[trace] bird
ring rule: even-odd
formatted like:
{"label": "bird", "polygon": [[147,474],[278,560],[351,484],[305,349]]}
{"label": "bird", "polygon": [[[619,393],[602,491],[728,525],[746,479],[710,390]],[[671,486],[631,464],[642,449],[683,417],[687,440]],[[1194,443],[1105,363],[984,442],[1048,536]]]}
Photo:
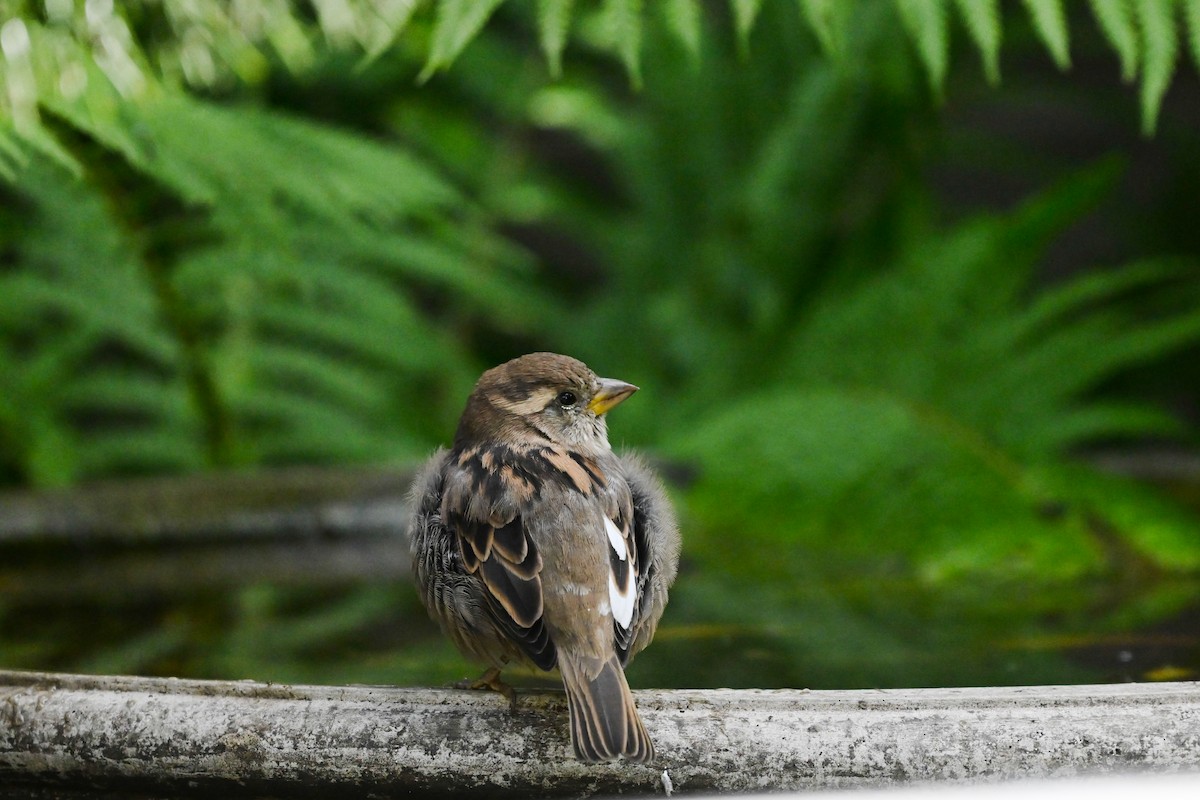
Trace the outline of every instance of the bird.
{"label": "bird", "polygon": [[629,382],[600,377],[582,362],[566,355],[540,352],[521,356],[483,372],[468,399],[450,447],[437,450],[416,475],[410,494],[409,538],[415,579],[428,612],[465,656],[489,666],[475,686],[513,691],[499,680],[500,670],[513,661],[560,672],[567,699],[570,737],[576,758],[589,764],[624,758],[637,764],[652,761],[656,751],[636,708],[623,670],[633,656],[651,643],[678,569],[681,540],[673,508],[655,472],[636,453],[615,454],[608,440],[606,414],[639,389]]}

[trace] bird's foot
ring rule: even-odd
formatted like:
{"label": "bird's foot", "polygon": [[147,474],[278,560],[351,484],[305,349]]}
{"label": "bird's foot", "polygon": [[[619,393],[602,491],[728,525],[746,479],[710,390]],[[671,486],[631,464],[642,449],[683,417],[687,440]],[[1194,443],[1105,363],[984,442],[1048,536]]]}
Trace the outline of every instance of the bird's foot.
{"label": "bird's foot", "polygon": [[497,692],[505,697],[509,702],[511,713],[517,713],[517,694],[513,687],[500,679],[501,669],[496,667],[488,668],[479,678],[473,680],[467,679],[455,683],[454,687],[459,689],[480,690],[489,690]]}

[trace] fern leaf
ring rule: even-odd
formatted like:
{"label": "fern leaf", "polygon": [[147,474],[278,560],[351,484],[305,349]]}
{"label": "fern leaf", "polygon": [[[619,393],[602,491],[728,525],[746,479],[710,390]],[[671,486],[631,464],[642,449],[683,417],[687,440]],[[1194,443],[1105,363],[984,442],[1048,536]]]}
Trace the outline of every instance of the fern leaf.
{"label": "fern leaf", "polygon": [[908,34],[915,44],[920,59],[926,70],[932,92],[940,97],[944,84],[948,64],[949,36],[946,14],[945,0],[894,0]]}
{"label": "fern leaf", "polygon": [[762,0],[730,0],[734,21],[739,51],[745,57],[749,52],[749,38],[762,7]]}
{"label": "fern leaf", "polygon": [[1178,51],[1176,20],[1174,14],[1174,0],[1135,0],[1134,8],[1142,35],[1143,67],[1141,98],[1143,133],[1148,136],[1154,133],[1161,104],[1174,72]]}
{"label": "fern leaf", "polygon": [[480,32],[487,21],[503,0],[440,0],[437,6],[437,14],[430,53],[418,80],[424,82],[439,70],[448,67]]}
{"label": "fern leaf", "polygon": [[396,40],[405,30],[420,0],[392,0],[392,2],[378,3],[372,4],[376,17],[366,28],[365,55],[358,65],[360,70],[377,60]]}
{"label": "fern leaf", "polygon": [[1082,408],[1069,409],[1061,414],[1044,430],[1030,433],[1030,438],[1035,438],[1054,450],[1064,450],[1085,442],[1101,439],[1108,441],[1120,438],[1171,437],[1185,434],[1185,427],[1179,420],[1163,410],[1138,405],[1096,402]]}
{"label": "fern leaf", "polygon": [[1057,287],[1044,291],[1032,303],[1013,323],[1023,334],[1036,337],[1045,326],[1057,322],[1090,306],[1135,289],[1161,284],[1170,279],[1188,275],[1187,268],[1182,264],[1160,261],[1148,261],[1109,271],[1088,273]]}
{"label": "fern leaf", "polygon": [[[1200,314],[1194,313],[1148,323],[1131,330],[1128,323],[1115,320],[1108,316],[1095,313],[1083,322],[1075,322],[1043,335],[1030,347],[1014,355],[1005,369],[1005,375],[996,375],[998,386],[1010,379],[1013,386],[1037,387],[1038,403],[1065,403],[1121,371],[1196,343],[1200,335]],[[1030,436],[1027,428],[1018,434],[1026,439]]]}
{"label": "fern leaf", "polygon": [[17,175],[17,170],[25,161],[23,150],[17,138],[6,130],[0,129],[0,178],[10,183],[15,183]]}
{"label": "fern leaf", "polygon": [[667,30],[682,46],[693,64],[698,64],[701,50],[702,22],[699,0],[664,0],[660,4]]}
{"label": "fern leaf", "polygon": [[1062,0],[1023,0],[1036,32],[1046,46],[1057,66],[1064,70],[1070,67],[1069,36]]}
{"label": "fern leaf", "polygon": [[957,6],[972,39],[978,49],[986,78],[991,85],[996,86],[1000,81],[999,56],[1002,34],[998,0],[955,0]]}
{"label": "fern leaf", "polygon": [[247,430],[247,439],[253,452],[248,454],[254,461],[263,460],[274,463],[302,461],[360,460],[385,456],[379,432],[369,421],[345,408],[292,392],[259,389],[242,397],[232,398],[235,409]]}
{"label": "fern leaf", "polygon": [[838,59],[844,52],[847,25],[846,12],[853,5],[840,0],[797,0],[801,13],[815,34],[823,50],[828,55]]}
{"label": "fern leaf", "polygon": [[336,46],[344,46],[355,39],[356,18],[348,5],[340,0],[312,0],[312,4],[316,13],[317,22],[323,36]]}
{"label": "fern leaf", "polygon": [[1137,74],[1139,58],[1139,47],[1137,27],[1128,0],[1090,0],[1093,13],[1106,39],[1116,51],[1120,60],[1122,81],[1131,82]]}
{"label": "fern leaf", "polygon": [[625,67],[634,88],[640,89],[642,85],[641,62],[642,28],[642,0],[606,0],[603,10],[604,24],[612,44]]}
{"label": "fern leaf", "polygon": [[404,296],[384,283],[355,270],[347,270],[336,287],[326,285],[313,289],[318,299],[310,304],[283,297],[272,297],[263,301],[257,313],[269,331],[297,337],[302,341],[356,359],[399,368],[427,369],[450,357],[446,344],[418,315]]}
{"label": "fern leaf", "polygon": [[382,384],[372,377],[371,371],[343,360],[332,370],[329,357],[310,349],[273,341],[265,341],[256,345],[250,356],[250,368],[254,371],[256,380],[286,387],[328,401],[336,406],[364,413],[379,412],[386,407],[387,396]]}
{"label": "fern leaf", "polygon": [[159,427],[143,429],[102,431],[89,435],[86,447],[80,449],[78,468],[80,478],[110,476],[119,473],[197,472],[210,465],[205,464],[199,434],[185,430],[166,429]]}
{"label": "fern leaf", "polygon": [[[154,316],[149,308],[140,304],[145,297],[134,291],[135,286],[105,285],[102,280],[57,283],[26,274],[17,274],[4,284],[6,302],[28,314],[50,311],[60,313],[67,318],[80,322],[97,336],[107,333],[116,335],[125,347],[160,364],[170,364],[177,353],[174,343],[165,337],[164,332],[147,321]],[[122,288],[129,292],[129,298],[120,296]]]}
{"label": "fern leaf", "polygon": [[62,391],[63,407],[80,413],[111,412],[126,416],[141,416],[148,420],[168,421],[183,421],[191,415],[186,396],[175,383],[157,376],[123,368],[98,370],[93,374],[75,375]]}
{"label": "fern leaf", "polygon": [[1155,487],[1123,479],[1079,466],[1071,467],[1065,466],[1044,477],[1055,484],[1053,488],[1100,512],[1113,530],[1118,531],[1127,538],[1134,551],[1143,554],[1165,570],[1195,572],[1200,565],[1200,537],[1196,536],[1195,514],[1181,504],[1174,504]]}
{"label": "fern leaf", "polygon": [[[994,550],[992,558],[963,558],[963,565],[1023,564],[1021,568],[1069,576],[1097,568],[1102,561],[1086,544],[1086,535],[1069,525],[1039,518],[1037,510],[1043,499],[1035,475],[956,421],[893,392],[817,387],[800,387],[752,396],[709,417],[693,432],[673,445],[677,452],[700,461],[703,477],[691,494],[692,507],[717,530],[738,518],[749,545],[803,542],[806,547],[836,549],[839,554],[876,552],[885,536],[888,550],[909,558],[916,569],[932,578],[946,575],[946,556],[962,547]],[[1040,552],[1035,556],[1021,551],[1032,544]],[[754,469],[751,464],[771,464],[771,470]],[[781,420],[780,425],[763,425],[763,419]]]}
{"label": "fern leaf", "polygon": [[1184,12],[1188,28],[1188,35],[1192,57],[1198,70],[1200,67],[1200,0],[1183,0]]}
{"label": "fern leaf", "polygon": [[574,0],[539,0],[537,17],[540,44],[545,55],[551,75],[555,78],[561,77],[562,67],[562,55],[567,41],[573,9]]}

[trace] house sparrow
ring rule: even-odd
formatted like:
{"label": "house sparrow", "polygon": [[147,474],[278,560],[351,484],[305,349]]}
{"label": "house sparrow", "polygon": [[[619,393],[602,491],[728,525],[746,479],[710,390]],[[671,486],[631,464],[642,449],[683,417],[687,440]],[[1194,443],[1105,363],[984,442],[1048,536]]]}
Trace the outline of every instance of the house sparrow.
{"label": "house sparrow", "polygon": [[677,570],[680,539],[672,509],[656,476],[636,457],[614,454],[608,441],[605,414],[639,388],[623,381],[601,378],[580,361],[562,355],[534,352],[484,372],[470,396],[450,450],[439,450],[419,473],[412,488],[410,534],[414,571],[426,608],[464,654],[491,666],[480,683],[495,686],[501,667],[513,659],[560,671],[567,696],[574,753],[585,762],[600,762],[623,756],[638,763],[652,760],[655,751],[636,709],[622,667],[651,641]]}

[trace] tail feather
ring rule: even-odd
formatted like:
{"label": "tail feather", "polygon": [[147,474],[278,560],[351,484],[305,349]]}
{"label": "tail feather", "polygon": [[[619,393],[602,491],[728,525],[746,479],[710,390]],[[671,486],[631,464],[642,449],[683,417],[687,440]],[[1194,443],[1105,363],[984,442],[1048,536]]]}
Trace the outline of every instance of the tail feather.
{"label": "tail feather", "polygon": [[603,664],[596,676],[589,676],[583,665],[560,651],[559,665],[567,695],[572,741],[576,757],[585,762],[607,761],[622,756],[634,762],[644,763],[654,759],[654,748],[635,707],[633,698],[617,658],[613,656]]}

